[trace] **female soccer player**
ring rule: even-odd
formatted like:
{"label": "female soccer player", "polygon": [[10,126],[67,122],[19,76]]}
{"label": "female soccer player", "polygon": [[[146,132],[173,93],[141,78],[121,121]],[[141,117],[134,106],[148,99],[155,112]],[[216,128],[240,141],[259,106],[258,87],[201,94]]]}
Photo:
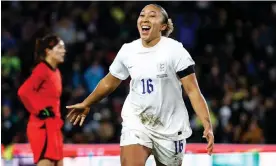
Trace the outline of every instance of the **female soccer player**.
{"label": "female soccer player", "polygon": [[60,72],[57,68],[59,64],[64,62],[65,50],[64,42],[58,37],[54,35],[48,35],[41,39],[37,40],[35,54],[38,62],[31,75],[18,90],[18,95],[26,108],[31,113],[27,127],[27,135],[34,157],[34,163],[40,166],[52,166],[56,165],[61,166],[63,165],[63,142],[61,129],[63,122],[60,116],[60,98],[62,90],[62,82]]}
{"label": "female soccer player", "polygon": [[193,107],[203,124],[205,130],[203,135],[208,141],[207,152],[211,155],[213,148],[214,138],[208,110],[205,100],[198,86],[194,70],[194,62],[188,52],[183,48],[182,44],[168,37],[173,30],[173,25],[166,12],[163,8],[158,5],[152,4],[144,7],[137,21],[137,25],[140,35],[140,39],[134,41],[123,45],[110,67],[110,73],[105,76],[99,83],[96,89],[81,103],[66,107],[71,110],[68,116],[75,125],[80,121],[81,126],[85,118],[88,114],[90,105],[96,103],[115,90],[124,79],[131,75],[130,91],[127,97],[122,110],[123,125],[120,144],[121,148],[121,164],[124,166],[144,166],[148,157],[153,154],[156,162],[158,166],[165,166],[182,165],[183,151],[185,147],[185,139],[189,137],[192,133],[189,122],[188,113],[182,98],[181,83],[191,101]]}

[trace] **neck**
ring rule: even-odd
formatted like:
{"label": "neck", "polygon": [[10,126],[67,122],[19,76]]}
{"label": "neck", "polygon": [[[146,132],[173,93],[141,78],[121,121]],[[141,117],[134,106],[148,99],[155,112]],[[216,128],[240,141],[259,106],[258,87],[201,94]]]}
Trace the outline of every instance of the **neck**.
{"label": "neck", "polygon": [[55,61],[48,56],[45,58],[45,60],[52,68],[56,69],[58,65]]}
{"label": "neck", "polygon": [[158,37],[150,41],[148,41],[142,40],[142,44],[143,46],[148,48],[151,47],[155,46],[161,39],[161,36]]}

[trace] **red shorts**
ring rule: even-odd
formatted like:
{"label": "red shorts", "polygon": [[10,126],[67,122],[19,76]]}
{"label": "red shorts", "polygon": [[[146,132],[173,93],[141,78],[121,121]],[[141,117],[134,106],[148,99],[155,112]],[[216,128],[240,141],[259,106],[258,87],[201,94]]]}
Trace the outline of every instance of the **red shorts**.
{"label": "red shorts", "polygon": [[53,119],[49,120],[46,120],[41,123],[29,123],[27,129],[27,135],[31,148],[33,152],[34,161],[35,165],[38,161],[43,159],[47,159],[55,161],[62,160],[63,158],[63,141],[61,129],[62,125],[62,123],[57,123],[57,121]]}

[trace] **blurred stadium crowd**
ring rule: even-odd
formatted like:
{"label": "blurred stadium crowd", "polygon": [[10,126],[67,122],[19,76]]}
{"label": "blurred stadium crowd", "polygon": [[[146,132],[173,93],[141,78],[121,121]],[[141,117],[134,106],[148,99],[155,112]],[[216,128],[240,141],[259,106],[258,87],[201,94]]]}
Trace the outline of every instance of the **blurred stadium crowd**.
{"label": "blurred stadium crowd", "polygon": [[[174,23],[175,28],[172,37],[182,42],[185,47],[197,63],[197,75],[202,92],[208,103],[215,134],[215,143],[276,143],[276,130],[275,126],[276,108],[276,5],[271,2],[179,2],[157,2],[167,10]],[[62,1],[58,2],[14,2],[2,2],[1,15],[1,82],[1,143],[6,145],[12,143],[23,143],[27,142],[25,131],[28,118],[28,114],[18,99],[16,94],[19,86],[30,74],[33,65],[34,57],[33,51],[35,41],[32,37],[38,28],[49,27],[65,41],[67,49],[66,63],[60,66],[63,77],[63,90],[61,111],[64,119],[67,112],[65,105],[79,102],[93,90],[99,81],[108,72],[108,68],[123,43],[132,41],[139,37],[136,27],[136,20],[140,11],[148,2],[68,2]],[[84,127],[74,127],[65,120],[64,129],[64,143],[119,143],[121,124],[120,111],[128,90],[128,80],[123,82],[114,93],[93,107],[90,115],[86,120]],[[187,96],[182,94],[189,111],[191,124],[194,132],[188,142],[202,142],[202,126],[193,111]]]}

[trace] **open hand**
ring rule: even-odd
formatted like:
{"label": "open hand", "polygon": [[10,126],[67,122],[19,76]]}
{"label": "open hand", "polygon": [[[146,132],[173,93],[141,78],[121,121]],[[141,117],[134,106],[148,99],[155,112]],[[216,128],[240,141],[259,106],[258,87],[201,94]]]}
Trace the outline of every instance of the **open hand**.
{"label": "open hand", "polygon": [[90,111],[90,107],[89,107],[82,103],[78,103],[78,104],[67,106],[65,107],[70,110],[70,111],[67,116],[68,119],[70,119],[70,122],[74,124],[72,125],[76,125],[80,120],[79,126],[80,125],[81,127],[86,117]]}

